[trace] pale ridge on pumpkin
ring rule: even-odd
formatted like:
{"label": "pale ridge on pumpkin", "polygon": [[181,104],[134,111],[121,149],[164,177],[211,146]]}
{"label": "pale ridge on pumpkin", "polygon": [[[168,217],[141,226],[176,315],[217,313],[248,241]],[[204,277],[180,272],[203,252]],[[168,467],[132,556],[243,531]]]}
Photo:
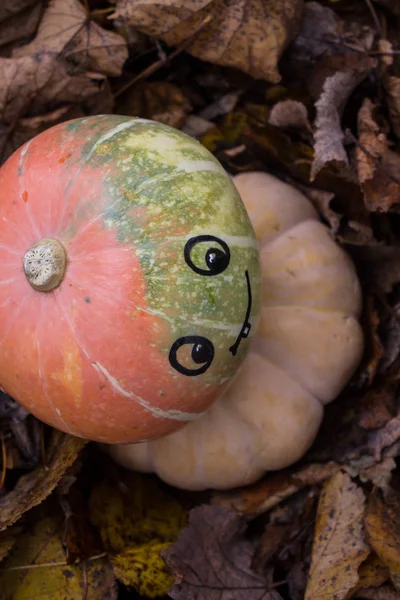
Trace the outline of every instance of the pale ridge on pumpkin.
{"label": "pale ridge on pumpkin", "polygon": [[200,417],[205,413],[189,413],[175,409],[170,409],[165,411],[158,407],[152,406],[150,402],[147,401],[135,394],[124,389],[118,382],[100,363],[92,363],[92,367],[101,372],[115,389],[124,396],[133,400],[156,417],[180,421],[190,421]]}

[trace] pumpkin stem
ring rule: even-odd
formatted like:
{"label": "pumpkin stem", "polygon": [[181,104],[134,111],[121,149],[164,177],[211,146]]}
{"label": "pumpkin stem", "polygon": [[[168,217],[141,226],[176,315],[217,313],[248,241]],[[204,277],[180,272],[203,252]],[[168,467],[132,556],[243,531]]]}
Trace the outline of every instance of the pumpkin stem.
{"label": "pumpkin stem", "polygon": [[63,245],[57,239],[51,238],[43,238],[34,244],[25,254],[23,260],[23,266],[25,274],[29,283],[35,290],[47,292],[52,290],[59,286],[63,279],[65,274],[67,259],[66,251]]}

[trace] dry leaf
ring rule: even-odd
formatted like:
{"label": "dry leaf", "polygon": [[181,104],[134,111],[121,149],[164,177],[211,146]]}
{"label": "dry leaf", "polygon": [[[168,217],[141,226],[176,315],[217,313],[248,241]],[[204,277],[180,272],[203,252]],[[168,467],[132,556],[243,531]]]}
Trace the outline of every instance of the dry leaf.
{"label": "dry leaf", "polygon": [[180,533],[178,541],[162,554],[175,578],[175,584],[168,595],[177,600],[282,600],[276,591],[268,591],[268,585],[264,577],[252,571],[251,566],[254,550],[252,543],[245,539],[246,520],[231,509],[204,505],[192,510],[190,514],[190,525]]}
{"label": "dry leaf", "polygon": [[316,109],[314,144],[315,154],[311,171],[311,180],[314,180],[319,171],[327,164],[334,161],[339,166],[349,167],[347,154],[343,144],[344,136],[341,125],[341,117],[343,109],[353,91],[374,67],[375,62],[371,59],[357,55],[346,61],[346,67],[325,79],[321,94],[315,105]]}
{"label": "dry leaf", "polygon": [[183,132],[194,137],[198,138],[205,134],[209,131],[214,128],[214,124],[211,122],[196,115],[189,115],[185,120],[181,128]]}
{"label": "dry leaf", "polygon": [[330,227],[331,233],[335,237],[339,230],[342,219],[342,215],[335,211],[331,206],[331,202],[335,198],[335,194],[327,191],[303,186],[298,186],[310,200],[321,217],[321,218],[325,220]]}
{"label": "dry leaf", "polygon": [[280,79],[277,64],[281,53],[297,32],[303,7],[303,0],[171,0],[161,3],[156,0],[137,0],[133,3],[129,0],[118,0],[116,11],[112,17],[125,21],[130,25],[152,37],[162,38],[168,45],[175,46],[185,43],[185,50],[204,61],[241,69],[254,77],[277,83]]}
{"label": "dry leaf", "polygon": [[77,0],[52,0],[42,18],[36,37],[32,42],[13,51],[13,56],[19,58],[25,56],[40,56],[45,53],[57,56],[62,55],[67,60],[87,71],[93,71],[112,76],[120,75],[125,61],[128,55],[127,45],[123,37],[114,32],[103,29],[96,23],[92,21],[81,3]]}
{"label": "dry leaf", "polygon": [[0,4],[0,22],[1,22],[14,16],[28,8],[29,8],[38,3],[38,0],[3,0]]}
{"label": "dry leaf", "polygon": [[315,535],[313,544],[311,564],[308,584],[306,589],[305,600],[343,600],[359,581],[358,569],[360,565],[367,557],[370,551],[364,539],[363,522],[363,514],[365,506],[365,497],[363,492],[351,479],[346,473],[339,471],[325,484],[320,497],[317,514]]}
{"label": "dry leaf", "polygon": [[267,474],[263,479],[252,485],[245,488],[229,492],[222,492],[214,493],[212,499],[213,504],[223,507],[231,507],[240,513],[253,517],[266,512],[284,500],[307,486],[317,485],[329,478],[340,469],[339,465],[333,462],[328,462],[324,464],[310,464],[304,467],[298,468],[291,471]]}
{"label": "dry leaf", "polygon": [[301,60],[311,66],[319,56],[325,55],[340,54],[347,51],[349,53],[353,52],[355,47],[362,51],[370,50],[374,40],[374,33],[371,27],[358,23],[349,19],[344,20],[331,8],[314,1],[310,1],[305,4],[304,14],[299,33],[294,41],[291,56],[297,61]]}
{"label": "dry leaf", "polygon": [[135,86],[132,90],[125,94],[117,106],[117,113],[136,116],[150,119],[161,122],[173,127],[180,128],[186,116],[191,107],[189,102],[180,89],[175,85],[166,81],[151,81],[153,82],[142,81]]}
{"label": "dry leaf", "polygon": [[[20,119],[29,113],[36,115],[44,115],[40,117],[46,122],[46,113],[59,109],[65,110],[65,104],[78,105],[80,110],[85,109],[89,113],[110,112],[112,105],[112,101],[106,76],[96,73],[86,73],[70,69],[64,60],[47,55],[42,57],[0,58],[0,112],[2,116],[0,126],[0,146],[1,156],[3,160],[14,150],[19,141],[17,130],[25,129],[26,122],[21,124]],[[20,138],[27,141],[23,133]],[[40,120],[33,122],[37,126]],[[72,116],[75,116],[70,106]],[[16,140],[13,141],[14,132]]]}
{"label": "dry leaf", "polygon": [[400,138],[400,78],[395,76],[389,76],[384,79],[387,95],[387,99],[391,120],[395,134]]}
{"label": "dry leaf", "polygon": [[387,567],[373,551],[360,566],[359,571],[359,581],[356,589],[359,590],[363,588],[377,587],[386,582],[389,578],[389,572]]}
{"label": "dry leaf", "polygon": [[34,34],[38,25],[42,11],[42,2],[33,5],[4,21],[0,21],[0,46],[3,46],[12,42],[20,41],[28,38]]}
{"label": "dry leaf", "polygon": [[268,121],[270,125],[281,128],[293,128],[307,131],[311,131],[311,127],[308,118],[308,112],[306,106],[301,102],[288,99],[276,103],[271,109]]}
{"label": "dry leaf", "polygon": [[166,549],[177,539],[179,531],[187,524],[187,513],[178,502],[164,491],[156,479],[133,473],[121,472],[118,486],[104,482],[95,488],[92,494],[90,504],[90,519],[100,531],[104,545],[109,555],[116,577],[126,585],[135,587],[141,595],[152,598],[166,593],[173,582],[160,555],[160,551]]}
{"label": "dry leaf", "polygon": [[23,529],[16,526],[13,526],[4,531],[0,532],[0,562],[4,560],[16,542],[18,537]]}
{"label": "dry leaf", "polygon": [[391,585],[385,585],[379,588],[374,588],[362,589],[358,591],[354,598],[361,600],[400,600],[400,594],[397,593]]}
{"label": "dry leaf", "polygon": [[48,467],[42,466],[25,475],[21,476],[13,490],[4,496],[0,498],[0,532],[14,523],[25,512],[43,501],[53,490],[65,472],[76,460],[86,441],[57,431],[53,430],[48,453]]}
{"label": "dry leaf", "polygon": [[389,569],[391,579],[397,590],[400,591],[400,547],[399,543],[400,537],[400,496],[394,492],[387,494],[385,500],[379,492],[373,492],[370,496],[367,506],[365,518],[365,524],[368,541],[378,556]]}
{"label": "dry leaf", "polygon": [[36,520],[31,527],[19,536],[6,560],[1,563],[0,578],[1,600],[82,600],[87,586],[87,597],[91,600],[116,600],[117,596],[115,582],[111,566],[106,558],[101,558],[83,563],[76,566],[67,565],[63,544],[64,536],[64,522],[62,513],[48,502],[42,509],[34,514]]}
{"label": "dry leaf", "polygon": [[356,159],[358,176],[364,192],[364,200],[366,207],[369,211],[387,211],[395,204],[400,204],[400,180],[396,177],[400,170],[400,156],[389,150],[385,133],[381,132],[379,127],[374,118],[373,113],[375,105],[366,97],[358,115],[359,145],[356,149]]}

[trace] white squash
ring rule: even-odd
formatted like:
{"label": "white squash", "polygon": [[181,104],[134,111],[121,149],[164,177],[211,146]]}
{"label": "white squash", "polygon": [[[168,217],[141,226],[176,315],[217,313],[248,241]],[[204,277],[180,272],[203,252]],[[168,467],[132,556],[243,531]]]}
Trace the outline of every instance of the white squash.
{"label": "white squash", "polygon": [[189,423],[182,429],[158,440],[138,444],[109,446],[108,451],[117,462],[130,469],[156,473],[169,484],[186,489],[198,490],[207,488],[224,489],[245,485],[255,481],[266,471],[281,469],[298,460],[312,444],[322,419],[324,404],[333,400],[348,381],[359,363],[363,349],[363,336],[358,320],[361,307],[361,292],[354,266],[343,250],[335,243],[326,227],[319,222],[316,212],[305,196],[296,189],[265,173],[252,172],[235,176],[234,181],[249,213],[259,242],[263,281],[263,296],[260,323],[250,351],[238,375],[223,396],[219,398],[203,417]]}

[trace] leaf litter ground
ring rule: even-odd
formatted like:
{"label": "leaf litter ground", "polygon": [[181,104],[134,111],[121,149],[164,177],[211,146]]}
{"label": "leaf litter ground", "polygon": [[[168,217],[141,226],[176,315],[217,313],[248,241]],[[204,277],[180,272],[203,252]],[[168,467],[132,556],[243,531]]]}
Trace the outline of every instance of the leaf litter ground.
{"label": "leaf litter ground", "polygon": [[84,115],[113,112],[150,118],[175,126],[198,138],[232,174],[258,169],[272,172],[305,192],[338,242],[353,256],[364,290],[363,326],[367,342],[363,363],[346,389],[327,410],[320,433],[310,452],[296,465],[279,473],[271,473],[252,486],[223,493],[186,493],[169,487],[153,477],[124,472],[93,446],[42,425],[7,396],[0,396],[1,487],[0,496],[0,585],[2,600],[27,598],[114,599],[169,597],[190,600],[299,600],[400,599],[400,416],[399,391],[400,355],[400,46],[400,12],[397,0],[167,0],[51,0],[5,0],[0,7],[0,150],[2,162],[24,142],[57,122]]}

